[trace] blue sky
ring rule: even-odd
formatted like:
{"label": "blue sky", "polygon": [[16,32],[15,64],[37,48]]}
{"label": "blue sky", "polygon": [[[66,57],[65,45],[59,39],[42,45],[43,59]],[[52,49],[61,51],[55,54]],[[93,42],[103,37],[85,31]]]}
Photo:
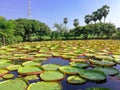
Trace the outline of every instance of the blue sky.
{"label": "blue sky", "polygon": [[[110,6],[110,12],[108,16],[106,21],[109,22],[114,23],[118,28],[120,25],[120,4],[120,0],[31,0],[31,4],[32,18],[40,21],[45,23],[52,29],[53,29],[54,23],[59,23],[59,24],[63,23],[63,18],[66,17],[68,18],[68,22],[67,27],[69,28],[73,28],[73,20],[75,19],[79,19],[80,25],[85,25],[84,18],[86,14],[93,14],[91,13],[99,8],[100,8],[104,5],[106,5]],[[28,0],[0,0],[0,16],[3,16],[8,19],[26,18],[28,18],[28,10],[27,6]]]}

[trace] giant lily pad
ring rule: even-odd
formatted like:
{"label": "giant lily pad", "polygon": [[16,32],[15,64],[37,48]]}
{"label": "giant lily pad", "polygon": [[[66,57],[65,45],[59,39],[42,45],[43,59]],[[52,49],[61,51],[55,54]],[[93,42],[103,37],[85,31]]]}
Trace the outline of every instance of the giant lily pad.
{"label": "giant lily pad", "polygon": [[38,80],[39,79],[37,75],[28,75],[30,76],[26,76],[25,79],[26,80]]}
{"label": "giant lily pad", "polygon": [[91,58],[90,63],[93,64],[101,66],[114,66],[116,64],[112,61],[111,61],[101,60],[103,61],[93,60]]}
{"label": "giant lily pad", "polygon": [[79,72],[79,74],[80,76],[89,80],[97,81],[101,81],[106,79],[106,76],[103,72],[95,70],[85,70],[81,72]]}
{"label": "giant lily pad", "polygon": [[81,77],[77,75],[72,75],[74,76],[70,76],[67,78],[67,82],[73,84],[81,84],[86,82],[88,80],[81,78]]}
{"label": "giant lily pad", "polygon": [[83,69],[75,67],[69,66],[63,66],[58,69],[63,72],[65,74],[76,74],[81,70]]}
{"label": "giant lily pad", "polygon": [[10,79],[14,77],[14,74],[7,74],[2,77],[5,79]]}
{"label": "giant lily pad", "polygon": [[21,67],[23,66],[20,65],[10,65],[12,66],[8,66],[7,69],[11,71],[17,70]]}
{"label": "giant lily pad", "polygon": [[0,77],[8,73],[9,71],[4,69],[0,69]]}
{"label": "giant lily pad", "polygon": [[34,58],[33,61],[38,62],[44,61],[48,60],[48,59],[44,57],[45,58]]}
{"label": "giant lily pad", "polygon": [[44,70],[57,70],[60,66],[61,65],[53,64],[46,64],[42,66]]}
{"label": "giant lily pad", "polygon": [[27,67],[22,67],[18,69],[18,73],[23,74],[21,75],[26,75],[39,74],[43,72],[43,69],[41,67],[33,66],[25,66]]}
{"label": "giant lily pad", "polygon": [[34,83],[30,85],[29,86],[27,90],[49,90],[47,89],[52,90],[62,90],[62,87],[60,83],[54,82],[42,82],[44,81],[40,82]]}
{"label": "giant lily pad", "polygon": [[40,63],[38,62],[31,61],[27,61],[22,64],[24,66],[40,66]]}
{"label": "giant lily pad", "polygon": [[99,70],[103,72],[108,75],[114,75],[118,73],[118,70],[116,68],[112,67],[96,67],[95,70]]}
{"label": "giant lily pad", "polygon": [[11,65],[13,64],[10,62],[1,61],[0,64],[0,68],[6,68]]}
{"label": "giant lily pad", "polygon": [[40,76],[42,80],[47,81],[55,81],[60,80],[64,78],[64,74],[58,71],[46,71],[42,73],[41,72]]}
{"label": "giant lily pad", "polygon": [[76,67],[84,68],[88,67],[88,64],[85,62],[70,62],[70,65]]}
{"label": "giant lily pad", "polygon": [[8,80],[1,82],[0,83],[0,90],[26,90],[27,86],[26,82],[25,81],[20,79],[15,79],[17,80]]}
{"label": "giant lily pad", "polygon": [[69,60],[72,62],[87,62],[89,60],[85,58],[73,58]]}

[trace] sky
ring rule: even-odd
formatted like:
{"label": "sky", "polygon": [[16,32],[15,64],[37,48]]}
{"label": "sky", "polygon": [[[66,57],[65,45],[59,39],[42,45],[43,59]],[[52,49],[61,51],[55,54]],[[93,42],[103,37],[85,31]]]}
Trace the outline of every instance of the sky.
{"label": "sky", "polygon": [[[67,17],[68,19],[68,24],[66,25],[68,29],[73,28],[74,28],[73,24],[73,20],[76,19],[78,19],[81,26],[82,26],[86,25],[84,21],[84,19],[85,15],[90,14],[100,8],[104,5],[106,5],[110,6],[110,11],[106,19],[106,22],[114,23],[117,26],[115,27],[120,27],[120,0],[30,0],[31,4],[31,11],[32,19],[38,20],[45,23],[46,24],[52,29],[53,29],[55,23],[62,24],[63,22],[63,18]],[[9,20],[10,19],[27,18],[28,18],[28,0],[0,0],[0,16],[4,16],[5,18]]]}

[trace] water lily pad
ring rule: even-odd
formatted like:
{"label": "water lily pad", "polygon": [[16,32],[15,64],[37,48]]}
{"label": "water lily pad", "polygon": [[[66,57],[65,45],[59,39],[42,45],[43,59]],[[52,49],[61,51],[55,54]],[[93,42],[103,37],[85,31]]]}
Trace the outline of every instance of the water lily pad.
{"label": "water lily pad", "polygon": [[119,71],[115,68],[113,67],[96,67],[95,70],[99,70],[103,72],[108,75],[113,75],[118,74]]}
{"label": "water lily pad", "polygon": [[22,64],[24,66],[40,66],[40,63],[38,62],[31,61],[27,61]]}
{"label": "water lily pad", "polygon": [[115,59],[111,56],[105,55],[95,55],[96,60],[97,59],[104,60],[108,60],[113,61]]}
{"label": "water lily pad", "polygon": [[83,69],[75,67],[69,66],[63,66],[58,69],[65,74],[78,74],[79,71]]}
{"label": "water lily pad", "polygon": [[50,54],[36,54],[35,57],[39,58],[43,57],[41,58],[48,58],[53,56]]}
{"label": "water lily pad", "polygon": [[18,73],[23,74],[21,75],[26,75],[39,74],[43,72],[43,69],[41,67],[33,66],[24,66],[26,67],[22,67],[18,69]]}
{"label": "water lily pad", "polygon": [[56,81],[60,80],[64,78],[64,74],[58,71],[46,71],[42,73],[41,72],[40,76],[42,80],[47,81]]}
{"label": "water lily pad", "polygon": [[34,83],[30,85],[29,86],[27,90],[49,90],[47,89],[52,90],[62,90],[62,85],[60,83],[54,82],[42,82],[44,81],[40,82]]}
{"label": "water lily pad", "polygon": [[8,73],[9,71],[5,69],[0,69],[0,77]]}
{"label": "water lily pad", "polygon": [[70,76],[67,78],[67,82],[73,84],[81,84],[86,82],[88,80],[81,78],[81,77],[77,75],[72,75],[74,76]]}
{"label": "water lily pad", "polygon": [[113,90],[109,88],[96,87],[90,87],[85,90]]}
{"label": "water lily pad", "polygon": [[38,80],[39,79],[37,75],[28,75],[30,76],[26,76],[25,79],[26,80]]}
{"label": "water lily pad", "polygon": [[7,69],[11,71],[17,70],[21,67],[23,66],[20,65],[10,65],[12,66],[8,66]]}
{"label": "water lily pad", "polygon": [[57,70],[60,66],[61,65],[53,64],[46,64],[42,66],[44,70]]}
{"label": "water lily pad", "polygon": [[93,64],[101,66],[114,66],[116,63],[112,61],[102,60],[103,61],[93,60],[91,59],[89,60],[91,64]]}
{"label": "water lily pad", "polygon": [[6,62],[2,61],[1,63],[0,61],[0,68],[6,68],[11,65],[13,64],[10,62]]}
{"label": "water lily pad", "polygon": [[38,62],[44,61],[48,60],[48,59],[44,57],[45,58],[34,58],[33,61]]}
{"label": "water lily pad", "polygon": [[84,68],[88,67],[88,63],[84,62],[70,62],[70,65],[76,67]]}
{"label": "water lily pad", "polygon": [[69,60],[72,62],[87,62],[89,60],[85,58],[73,58]]}
{"label": "water lily pad", "polygon": [[27,86],[26,82],[24,80],[18,79],[14,79],[16,80],[8,80],[1,82],[0,83],[0,90],[26,90]]}
{"label": "water lily pad", "polygon": [[81,72],[79,72],[79,74],[80,76],[89,80],[97,81],[101,81],[106,79],[106,76],[103,72],[95,70],[85,70]]}
{"label": "water lily pad", "polygon": [[5,79],[10,79],[14,77],[14,74],[7,74],[2,77]]}

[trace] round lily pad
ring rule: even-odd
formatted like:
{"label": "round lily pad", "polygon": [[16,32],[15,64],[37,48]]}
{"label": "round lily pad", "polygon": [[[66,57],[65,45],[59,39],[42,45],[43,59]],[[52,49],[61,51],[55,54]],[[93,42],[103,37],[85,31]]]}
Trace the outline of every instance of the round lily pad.
{"label": "round lily pad", "polygon": [[7,74],[2,77],[5,79],[10,79],[14,77],[14,74]]}
{"label": "round lily pad", "polygon": [[97,67],[93,69],[98,70],[99,70],[103,72],[108,75],[113,75],[118,74],[119,71],[115,68],[113,67]]}
{"label": "round lily pad", "polygon": [[79,71],[83,69],[75,67],[69,66],[63,66],[58,69],[65,74],[78,74]]}
{"label": "round lily pad", "polygon": [[44,81],[40,82],[34,83],[30,85],[29,86],[27,89],[28,90],[62,90],[62,85],[60,83],[54,82],[45,82]]}
{"label": "round lily pad", "polygon": [[81,84],[86,82],[88,80],[81,78],[81,77],[77,75],[72,75],[74,76],[70,76],[67,78],[67,82],[73,84]]}
{"label": "round lily pad", "polygon": [[0,68],[5,68],[13,64],[10,62],[6,62],[2,61],[1,63],[0,61]]}
{"label": "round lily pad", "polygon": [[80,76],[89,80],[97,81],[101,81],[106,79],[106,76],[103,72],[95,70],[85,70],[81,72],[79,72],[79,74]]}
{"label": "round lily pad", "polygon": [[88,67],[88,64],[85,62],[70,62],[70,65],[76,67],[84,68]]}
{"label": "round lily pad", "polygon": [[46,64],[42,66],[44,70],[57,70],[60,66],[61,65],[53,64]]}
{"label": "round lily pad", "polygon": [[34,58],[33,61],[38,62],[44,61],[48,60],[48,59],[44,57],[45,58]]}
{"label": "round lily pad", "polygon": [[8,66],[7,69],[11,71],[17,70],[21,67],[23,66],[20,65],[10,65],[12,66]]}
{"label": "round lily pad", "polygon": [[0,77],[8,73],[9,71],[4,69],[0,69]]}
{"label": "round lily pad", "polygon": [[116,63],[112,61],[102,60],[103,61],[93,60],[91,59],[89,60],[91,64],[102,66],[114,66],[115,64]]}
{"label": "round lily pad", "polygon": [[18,79],[14,79],[16,80],[8,80],[1,82],[0,83],[0,90],[26,90],[27,86],[26,82],[24,80]]}
{"label": "round lily pad", "polygon": [[18,69],[18,73],[25,75],[26,75],[39,74],[43,72],[43,69],[41,67],[33,66],[25,66],[27,67],[22,67]]}
{"label": "round lily pad", "polygon": [[25,79],[26,80],[38,80],[39,79],[37,75],[28,75],[30,76],[26,76]]}
{"label": "round lily pad", "polygon": [[42,80],[47,81],[56,81],[60,80],[64,78],[64,74],[58,71],[46,71],[42,73],[41,72],[40,76]]}
{"label": "round lily pad", "polygon": [[72,62],[87,62],[89,60],[85,58],[73,58],[69,60]]}
{"label": "round lily pad", "polygon": [[22,64],[24,66],[40,66],[40,63],[38,62],[31,61],[27,61]]}
{"label": "round lily pad", "polygon": [[50,54],[36,54],[35,57],[40,58],[45,58],[43,57],[48,58],[53,56]]}

